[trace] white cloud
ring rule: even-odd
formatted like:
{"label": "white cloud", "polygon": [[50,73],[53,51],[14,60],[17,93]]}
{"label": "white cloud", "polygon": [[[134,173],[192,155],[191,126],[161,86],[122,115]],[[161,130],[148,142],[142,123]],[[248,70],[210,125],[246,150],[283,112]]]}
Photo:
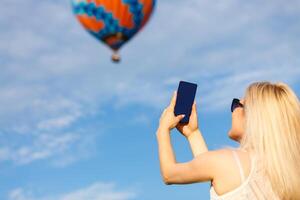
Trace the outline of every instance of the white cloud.
{"label": "white cloud", "polygon": [[53,155],[60,154],[68,150],[73,144],[79,140],[79,136],[74,134],[65,134],[58,137],[52,134],[40,134],[33,139],[33,142],[29,144],[24,144],[15,148],[12,146],[7,145],[6,147],[0,149],[0,161],[11,160],[19,164],[26,164],[36,160],[39,160],[47,158],[51,158]]}
{"label": "white cloud", "polygon": [[127,200],[136,198],[137,194],[136,191],[129,190],[125,191],[119,191],[121,190],[115,188],[115,184],[111,183],[107,183],[97,182],[84,188],[79,189],[68,193],[57,195],[42,196],[38,196],[31,191],[27,191],[22,188],[17,188],[13,190],[9,193],[9,200],[88,200],[86,199],[93,200]]}
{"label": "white cloud", "polygon": [[71,124],[77,117],[76,115],[68,115],[57,118],[49,119],[45,121],[40,122],[37,126],[40,129],[47,129],[51,130],[53,128],[59,128],[67,126]]}
{"label": "white cloud", "polygon": [[[249,83],[259,80],[282,80],[292,85],[298,83],[300,61],[299,57],[300,43],[299,39],[300,29],[298,23],[300,16],[300,1],[290,1],[289,4],[282,0],[261,2],[257,1],[243,2],[235,0],[214,2],[208,1],[159,1],[153,17],[148,26],[121,50],[123,58],[119,65],[112,64],[109,59],[110,53],[108,49],[87,34],[76,21],[72,13],[69,1],[41,1],[37,2],[32,0],[16,2],[8,0],[4,0],[0,9],[2,16],[0,20],[0,36],[0,62],[1,66],[0,81],[0,131],[18,136],[9,138],[10,146],[5,142],[0,143],[0,160],[23,160],[20,155],[30,155],[23,163],[29,163],[36,160],[64,156],[70,161],[76,159],[66,153],[67,149],[78,148],[78,142],[87,135],[77,130],[65,133],[83,118],[102,112],[104,103],[117,108],[133,104],[139,104],[159,109],[167,105],[172,92],[177,86],[178,81],[182,79],[198,82],[199,86],[197,99],[204,110],[208,111],[224,109],[233,96],[241,96]],[[65,143],[57,143],[57,148],[49,148],[44,152],[38,148],[43,145],[41,138],[45,134],[55,142],[66,135],[70,135],[70,140],[65,140]],[[18,149],[12,156],[7,156],[13,149]],[[147,122],[146,116],[135,119]],[[34,10],[34,17],[25,17]],[[26,143],[20,138],[26,138]]]}

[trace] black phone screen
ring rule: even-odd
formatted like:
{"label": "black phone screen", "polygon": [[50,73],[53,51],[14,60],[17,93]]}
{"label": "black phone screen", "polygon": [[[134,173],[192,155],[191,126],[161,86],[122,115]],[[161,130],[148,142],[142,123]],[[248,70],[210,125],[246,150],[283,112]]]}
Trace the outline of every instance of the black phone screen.
{"label": "black phone screen", "polygon": [[195,98],[197,88],[197,84],[184,81],[180,81],[179,84],[177,92],[177,96],[176,103],[174,110],[175,117],[176,116],[181,114],[185,114],[185,117],[179,122],[182,123],[187,123],[189,122],[189,118],[191,114],[192,108],[193,103]]}

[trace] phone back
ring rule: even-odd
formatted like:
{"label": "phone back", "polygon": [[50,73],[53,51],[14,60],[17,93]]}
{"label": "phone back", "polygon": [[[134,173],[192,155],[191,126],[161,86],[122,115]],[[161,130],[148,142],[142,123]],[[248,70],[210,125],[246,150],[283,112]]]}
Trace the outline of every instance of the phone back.
{"label": "phone back", "polygon": [[177,92],[177,96],[176,103],[174,110],[174,113],[176,116],[181,114],[185,114],[185,117],[179,122],[182,123],[187,123],[189,122],[189,118],[191,114],[192,108],[193,103],[195,98],[197,88],[197,84],[184,81],[180,81]]}

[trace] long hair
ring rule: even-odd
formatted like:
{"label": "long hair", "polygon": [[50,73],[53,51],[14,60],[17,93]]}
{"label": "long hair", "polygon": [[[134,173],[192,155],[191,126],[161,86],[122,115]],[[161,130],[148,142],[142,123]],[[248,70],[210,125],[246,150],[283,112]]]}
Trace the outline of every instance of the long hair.
{"label": "long hair", "polygon": [[244,101],[245,107],[245,133],[239,146],[243,149],[252,151],[259,157],[265,173],[270,180],[273,191],[277,194],[280,199],[289,200],[300,200],[300,123],[300,106],[299,99],[289,86],[282,82],[274,83],[264,81],[252,83],[246,90]]}

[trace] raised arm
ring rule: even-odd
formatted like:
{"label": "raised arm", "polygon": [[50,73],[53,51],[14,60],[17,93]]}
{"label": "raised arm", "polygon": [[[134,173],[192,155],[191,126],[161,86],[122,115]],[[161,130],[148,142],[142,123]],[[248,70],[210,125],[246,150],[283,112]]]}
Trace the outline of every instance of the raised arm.
{"label": "raised arm", "polygon": [[164,183],[168,185],[175,184],[185,184],[201,182],[209,181],[213,181],[219,174],[219,167],[225,164],[229,157],[228,150],[224,149],[217,150],[213,151],[208,151],[200,153],[196,156],[191,161],[183,163],[177,163],[172,147],[170,139],[170,134],[169,130],[159,128],[157,131],[157,138],[159,149],[159,156],[161,173]]}
{"label": "raised arm", "polygon": [[[158,143],[160,166],[161,173],[164,181],[167,184],[182,184],[195,182],[208,181],[214,178],[216,164],[219,160],[219,154],[217,153],[207,151],[206,145],[201,135],[200,131],[198,132],[198,128],[192,132],[188,132],[187,136],[189,139],[195,157],[192,161],[185,163],[177,163],[173,150],[171,143],[170,134],[171,130],[178,125],[178,122],[185,116],[174,116],[174,108],[176,100],[176,93],[174,93],[173,97],[170,104],[164,111],[161,116],[159,126],[156,133]],[[185,126],[187,131],[191,130],[190,128],[186,128],[191,126]],[[193,107],[194,116],[195,114],[195,104]]]}

